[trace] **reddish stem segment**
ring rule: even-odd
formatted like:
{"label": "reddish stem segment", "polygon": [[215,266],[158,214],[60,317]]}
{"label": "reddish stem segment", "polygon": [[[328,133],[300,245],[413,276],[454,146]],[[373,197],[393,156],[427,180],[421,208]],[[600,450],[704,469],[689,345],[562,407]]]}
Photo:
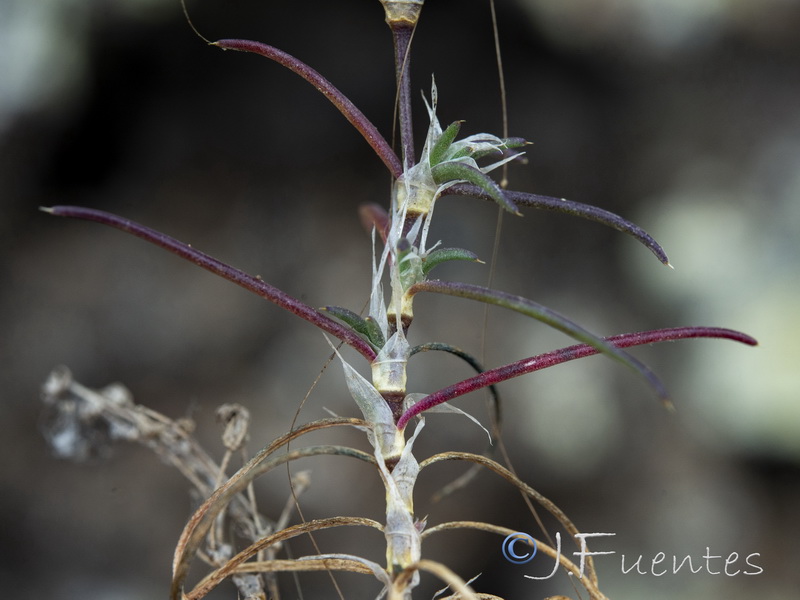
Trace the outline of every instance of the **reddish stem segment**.
{"label": "reddish stem segment", "polygon": [[408,58],[408,52],[415,27],[407,23],[394,23],[390,25],[392,31],[395,48],[395,54],[396,72],[399,109],[399,117],[403,162],[405,169],[410,169],[414,164],[415,160],[410,85],[410,62]]}
{"label": "reddish stem segment", "polygon": [[[516,377],[576,359],[598,354],[599,350],[586,344],[578,344],[528,358],[490,370],[442,389],[423,398],[405,412],[397,422],[397,427],[403,429],[411,418],[437,405],[473,391]],[[757,340],[743,333],[729,329],[709,327],[682,327],[623,334],[605,338],[606,341],[620,348],[688,338],[720,338],[739,342],[753,346],[757,345]]]}
{"label": "reddish stem segment", "polygon": [[213,43],[220,48],[254,53],[272,60],[286,67],[310,83],[336,106],[336,107],[362,135],[385,164],[395,179],[400,177],[403,171],[400,160],[392,149],[390,145],[369,120],[347,97],[318,72],[298,59],[272,46],[255,41],[232,39],[223,39]]}
{"label": "reddish stem segment", "polygon": [[132,221],[107,212],[77,206],[56,206],[41,209],[53,215],[93,221],[125,231],[171,252],[264,298],[304,319],[326,332],[331,334],[360,352],[367,360],[372,361],[376,355],[370,344],[355,332],[286,293],[256,277],[220,261],[169,236]]}

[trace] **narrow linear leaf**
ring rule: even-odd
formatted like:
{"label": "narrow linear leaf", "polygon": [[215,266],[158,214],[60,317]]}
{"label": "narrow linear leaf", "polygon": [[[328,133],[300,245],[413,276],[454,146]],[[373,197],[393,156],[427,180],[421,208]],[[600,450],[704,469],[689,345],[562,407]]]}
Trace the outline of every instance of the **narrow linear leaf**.
{"label": "narrow linear leaf", "polygon": [[456,121],[448,126],[433,146],[430,152],[429,165],[434,166],[442,162],[446,155],[449,148],[454,141],[461,128],[462,121]]}
{"label": "narrow linear leaf", "polygon": [[523,297],[471,284],[430,280],[413,285],[406,293],[412,295],[423,291],[437,293],[470,299],[507,308],[538,320],[590,346],[622,363],[643,376],[663,403],[669,404],[667,391],[656,375],[645,365],[635,358],[603,339],[549,308]]}
{"label": "narrow linear leaf", "polygon": [[240,552],[223,565],[207,575],[187,594],[179,587],[172,586],[179,595],[173,594],[172,600],[200,600],[229,576],[235,573],[249,559],[268,547],[305,534],[331,528],[359,526],[364,527],[369,527],[382,531],[383,527],[380,523],[369,518],[340,516],[336,517],[316,519],[290,526],[261,538]]}
{"label": "narrow linear leaf", "polygon": [[272,573],[292,571],[346,571],[363,574],[374,575],[374,571],[361,560],[340,558],[330,558],[334,555],[327,555],[323,559],[318,556],[305,556],[295,559],[275,559],[259,561],[249,561],[239,564],[230,570],[232,575],[246,573]]}
{"label": "narrow linear leaf", "polygon": [[464,180],[476,186],[506,210],[516,215],[521,215],[516,205],[505,194],[498,184],[480,170],[465,163],[449,161],[432,167],[431,172],[435,182],[440,185],[447,182],[457,180]]}
{"label": "narrow linear leaf", "polygon": [[332,306],[325,306],[321,310],[327,312],[348,325],[355,331],[363,336],[377,349],[381,349],[386,342],[377,322],[369,317],[365,318],[350,310],[342,307]]}
{"label": "narrow linear leaf", "polygon": [[470,146],[466,145],[459,150],[453,153],[447,160],[454,161],[463,158],[471,157],[476,153]]}
{"label": "narrow linear leaf", "polygon": [[[587,344],[578,344],[520,360],[506,365],[485,371],[476,376],[444,388],[422,399],[404,413],[398,421],[398,427],[403,428],[410,419],[431,407],[473,391],[505,381],[512,378],[599,353],[598,349]],[[739,342],[751,346],[756,346],[759,342],[750,336],[731,329],[712,327],[681,327],[622,334],[606,338],[607,342],[619,348],[692,338],[713,338]]]}
{"label": "narrow linear leaf", "polygon": [[435,267],[444,262],[455,260],[463,260],[477,262],[481,262],[478,258],[476,254],[468,250],[459,248],[440,248],[429,253],[424,259],[422,265],[422,271],[425,276]]}
{"label": "narrow linear leaf", "polygon": [[[515,191],[505,190],[505,196],[518,205],[539,209],[560,212],[600,223],[632,236],[649,249],[664,264],[671,267],[669,260],[663,248],[643,229],[635,224],[612,212],[595,206],[559,198]],[[470,196],[489,201],[495,201],[494,197],[477,185],[463,184],[456,184],[446,190],[447,194]]]}
{"label": "narrow linear leaf", "polygon": [[217,40],[212,44],[223,49],[254,53],[274,61],[288,68],[311,84],[334,104],[343,115],[361,134],[390,171],[394,178],[399,178],[403,171],[401,163],[391,146],[361,111],[339,90],[318,72],[298,59],[272,46],[262,43],[248,40],[230,39]]}
{"label": "narrow linear leaf", "polygon": [[523,147],[527,145],[531,145],[532,143],[523,138],[519,137],[510,137],[508,138],[502,138],[503,142],[506,148],[513,149]]}
{"label": "narrow linear leaf", "polygon": [[331,334],[360,352],[367,360],[372,361],[376,354],[370,344],[355,332],[274,286],[270,285],[257,276],[253,276],[208,255],[183,242],[133,221],[107,212],[77,206],[56,206],[48,208],[42,207],[42,211],[58,216],[94,221],[115,228],[143,239],[234,283],[291,312],[323,330]]}
{"label": "narrow linear leaf", "polygon": [[378,322],[371,316],[367,316],[365,319],[365,325],[367,329],[367,336],[373,343],[377,349],[383,348],[386,343],[385,338]]}
{"label": "narrow linear leaf", "polygon": [[358,314],[348,309],[341,307],[328,305],[319,309],[332,315],[348,325],[356,331],[363,334],[365,333],[365,320]]}

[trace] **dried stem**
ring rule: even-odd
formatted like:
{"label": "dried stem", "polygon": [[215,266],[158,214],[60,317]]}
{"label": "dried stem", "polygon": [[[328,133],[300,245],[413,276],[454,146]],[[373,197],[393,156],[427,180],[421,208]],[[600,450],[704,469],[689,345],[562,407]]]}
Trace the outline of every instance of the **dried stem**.
{"label": "dried stem", "polygon": [[[540,540],[536,540],[538,550],[551,558],[558,560],[560,565],[580,582],[589,593],[592,600],[607,600],[606,596],[601,593],[598,588],[598,581],[586,576],[581,576],[580,568],[554,548]],[[423,539],[435,533],[463,529],[472,529],[507,536],[518,532],[514,530],[484,522],[466,521],[456,521],[443,523],[426,530],[422,535]]]}
{"label": "dried stem", "polygon": [[[374,463],[374,456],[361,451],[341,446],[326,445],[303,448],[266,460],[269,453],[261,455],[268,449],[276,450],[276,440],[243,467],[221,487],[214,492],[192,516],[184,529],[175,552],[172,570],[172,584],[171,599],[176,600],[183,597],[183,584],[188,574],[192,559],[217,515],[224,509],[228,502],[255,478],[279,466],[300,458],[328,455],[347,456]],[[270,536],[263,538],[235,556],[219,572],[224,572],[222,579],[229,574],[227,567],[233,563],[237,564],[273,543],[281,541],[280,534],[293,528],[289,527]],[[308,431],[305,427],[295,431]]]}
{"label": "dried stem", "polygon": [[174,594],[179,590],[173,589],[173,600],[197,600],[203,597],[226,578],[231,575],[251,557],[270,546],[307,533],[332,528],[346,526],[367,526],[382,531],[383,527],[380,523],[371,519],[356,517],[332,517],[332,518],[313,520],[288,527],[263,538],[242,551],[235,556],[222,567],[209,574],[189,593]]}

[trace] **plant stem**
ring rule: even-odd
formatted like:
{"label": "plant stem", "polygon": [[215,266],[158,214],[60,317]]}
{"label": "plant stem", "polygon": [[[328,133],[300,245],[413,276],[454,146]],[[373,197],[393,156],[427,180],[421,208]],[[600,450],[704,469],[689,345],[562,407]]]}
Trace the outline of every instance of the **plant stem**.
{"label": "plant stem", "polygon": [[406,170],[410,169],[414,164],[415,158],[410,87],[410,61],[407,56],[413,34],[414,28],[404,23],[391,25],[395,50],[395,59],[397,86],[397,99],[399,107],[399,120],[403,160],[403,164]]}
{"label": "plant stem", "polygon": [[397,85],[397,95],[403,163],[406,169],[410,169],[414,164],[414,153],[413,130],[410,90],[410,62],[408,58],[408,51],[425,0],[381,0],[385,11],[386,21],[392,32],[395,51],[395,65]]}

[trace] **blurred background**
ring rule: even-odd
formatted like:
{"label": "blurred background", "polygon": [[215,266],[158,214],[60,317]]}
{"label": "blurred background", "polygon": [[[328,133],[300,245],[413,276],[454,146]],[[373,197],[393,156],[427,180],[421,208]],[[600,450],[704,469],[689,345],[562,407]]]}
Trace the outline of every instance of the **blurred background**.
{"label": "blurred background", "polygon": [[[494,285],[551,306],[601,335],[681,325],[726,325],[758,338],[758,349],[720,341],[685,341],[634,351],[663,377],[679,410],[664,412],[641,381],[606,358],[590,358],[503,384],[506,445],[521,477],[557,503],[583,531],[617,533],[595,546],[618,554],[597,558],[601,589],[612,599],[780,599],[798,588],[800,472],[800,316],[800,3],[792,0],[497,0],[511,134],[529,139],[528,164],[510,169],[511,188],[577,200],[615,211],[644,227],[664,246],[675,269],[667,269],[634,240],[599,225],[548,212],[503,219]],[[328,102],[292,73],[262,58],[210,48],[193,34],[176,0],[0,0],[0,251],[1,537],[0,586],[18,598],[166,598],[173,547],[193,505],[185,480],[141,447],[118,447],[110,459],[79,465],[54,459],[43,438],[39,387],[53,367],[64,363],[90,388],[123,381],[137,401],[173,418],[192,417],[209,453],[223,453],[213,409],[223,402],[239,402],[252,410],[251,452],[285,431],[329,356],[329,346],[315,329],[248,293],[139,240],[94,224],[61,220],[37,211],[39,205],[79,204],[116,212],[177,237],[266,280],[314,306],[333,304],[360,310],[368,296],[371,248],[355,214],[361,202],[387,203],[390,180],[382,164]],[[394,94],[392,46],[378,1],[189,2],[193,23],[209,39],[239,37],[269,42],[326,74],[389,138]],[[415,93],[428,92],[435,73],[442,124],[464,118],[463,133],[502,132],[501,105],[488,2],[429,0],[415,36],[412,67]],[[481,356],[490,367],[571,343],[563,336],[525,319],[454,299],[420,297],[411,341],[448,341]],[[522,576],[549,573],[550,564],[509,565],[500,555],[500,539],[480,533],[442,533],[424,546],[425,555],[445,561],[480,590],[515,599],[574,593],[565,577],[537,583]],[[438,464],[421,474],[416,509],[430,524],[459,519],[482,520],[536,534],[535,523],[513,487],[484,472],[465,490],[433,504],[429,496],[465,468]],[[306,518],[347,514],[382,518],[381,482],[365,468],[334,457],[297,464],[311,471],[312,487],[301,501]],[[459,196],[439,201],[434,239],[474,250],[488,263],[495,243],[497,207]],[[740,555],[730,572],[746,567],[743,557],[757,552],[760,575],[622,573],[640,554],[643,571],[657,553],[692,557]],[[420,457],[448,449],[483,451],[485,434],[459,416],[431,415],[418,447]],[[299,422],[356,411],[334,363],[301,409]],[[471,375],[454,357],[426,354],[413,358],[411,391],[428,392]],[[326,552],[345,550],[384,560],[379,533],[349,531],[318,539]],[[258,484],[262,511],[275,517],[289,496],[285,471]],[[442,266],[438,276],[487,284],[487,265]],[[379,585],[356,575],[339,578],[350,597],[374,597]],[[303,576],[305,598],[334,597],[327,576]],[[456,403],[486,422],[483,395]],[[427,126],[423,103],[415,96],[418,144]],[[431,597],[439,583],[425,576],[419,597]],[[228,585],[212,597],[229,599],[236,592]],[[285,598],[302,597],[288,584]]]}

